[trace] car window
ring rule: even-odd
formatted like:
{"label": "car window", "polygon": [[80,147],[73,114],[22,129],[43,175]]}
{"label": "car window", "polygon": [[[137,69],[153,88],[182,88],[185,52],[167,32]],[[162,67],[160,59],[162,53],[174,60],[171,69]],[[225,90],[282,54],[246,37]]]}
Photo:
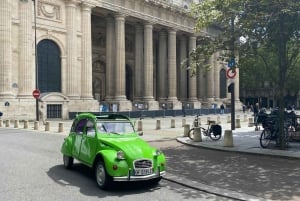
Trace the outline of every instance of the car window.
{"label": "car window", "polygon": [[88,120],[86,124],[86,130],[87,136],[91,136],[91,137],[95,136],[95,131],[94,122],[92,120]]}
{"label": "car window", "polygon": [[78,134],[82,134],[87,121],[86,119],[82,119],[80,120],[79,120],[77,125],[76,126],[75,132]]}
{"label": "car window", "polygon": [[130,122],[126,121],[112,121],[110,122],[98,122],[97,125],[99,131],[101,132],[112,133],[121,134],[130,133],[134,132],[134,131],[133,127]]}

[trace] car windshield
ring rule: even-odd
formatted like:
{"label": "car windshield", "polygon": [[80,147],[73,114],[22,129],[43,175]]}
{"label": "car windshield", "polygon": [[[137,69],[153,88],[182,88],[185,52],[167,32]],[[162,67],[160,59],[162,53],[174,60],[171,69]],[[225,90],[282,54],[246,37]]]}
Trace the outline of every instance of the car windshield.
{"label": "car windshield", "polygon": [[97,126],[99,131],[102,132],[117,134],[123,134],[130,133],[134,132],[134,129],[131,123],[127,121],[110,121],[106,122],[97,122]]}

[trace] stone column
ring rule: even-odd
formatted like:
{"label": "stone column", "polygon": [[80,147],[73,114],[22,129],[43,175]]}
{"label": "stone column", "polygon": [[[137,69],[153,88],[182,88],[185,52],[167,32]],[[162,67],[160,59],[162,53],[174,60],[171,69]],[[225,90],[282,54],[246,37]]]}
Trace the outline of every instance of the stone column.
{"label": "stone column", "polygon": [[67,83],[66,89],[66,93],[69,98],[74,99],[79,98],[78,95],[79,95],[80,87],[78,80],[80,73],[78,70],[77,65],[78,67],[77,58],[77,27],[76,29],[77,21],[77,15],[76,10],[77,8],[76,1],[72,0],[68,0],[70,1],[66,1],[66,16],[67,36],[66,40],[67,62],[67,73],[66,77],[67,77],[66,83]]}
{"label": "stone column", "polygon": [[106,84],[105,82],[106,89],[106,93],[105,100],[108,101],[113,99],[113,89],[115,88],[114,86],[113,75],[115,71],[114,70],[114,64],[115,58],[114,60],[113,56],[115,49],[115,29],[114,20],[113,16],[108,16],[106,20]]}
{"label": "stone column", "polygon": [[159,47],[158,52],[159,50],[158,66],[158,70],[157,77],[158,75],[157,93],[157,97],[159,101],[164,100],[166,100],[167,96],[167,79],[166,81],[167,73],[167,59],[166,61],[167,55],[167,32],[164,30],[163,30],[159,32]]}
{"label": "stone column", "polygon": [[149,23],[146,23],[144,26],[144,85],[143,83],[144,89],[144,94],[143,99],[148,101],[149,100],[154,100],[153,93],[153,25]]}
{"label": "stone column", "polygon": [[173,101],[173,100],[177,101],[177,83],[176,76],[177,78],[176,67],[176,31],[174,30],[169,30],[168,35],[168,77],[168,100]]}
{"label": "stone column", "polygon": [[180,88],[179,90],[180,92],[180,100],[182,101],[186,101],[188,97],[188,90],[189,90],[187,86],[188,79],[187,74],[187,64],[181,65],[187,58],[187,40],[185,36],[181,36],[180,39],[180,64],[179,68],[180,76],[179,74],[180,80],[179,84]]}
{"label": "stone column", "polygon": [[[189,70],[189,100],[194,102],[197,101],[197,87],[196,74],[192,76],[192,72],[193,71]],[[196,50],[196,37],[194,36],[190,36],[189,39],[189,53],[191,53],[195,48]]]}
{"label": "stone column", "polygon": [[205,101],[207,97],[206,92],[207,91],[206,86],[207,84],[204,69],[201,69],[195,73],[197,73],[197,87],[198,99],[202,101]]}
{"label": "stone column", "polygon": [[218,61],[219,53],[220,52],[218,52],[213,55],[214,61],[213,60],[214,64],[214,78],[215,82],[214,89],[214,96],[216,101],[218,101],[220,98],[220,62]]}
{"label": "stone column", "polygon": [[125,89],[126,82],[125,81],[125,16],[118,13],[115,17],[115,26],[116,40],[115,59],[116,63],[115,68],[116,66],[115,73],[115,100],[126,100]]}
{"label": "stone column", "polygon": [[82,59],[83,57],[82,64],[82,69],[81,74],[82,78],[81,87],[81,95],[83,99],[92,99],[92,59],[91,30],[91,10],[92,6],[88,4],[84,3],[82,5]]}
{"label": "stone column", "polygon": [[206,76],[206,80],[207,86],[206,84],[207,90],[207,97],[208,101],[214,101],[214,88],[215,84],[214,75],[214,68],[215,68],[213,60],[213,56],[211,56],[211,58],[209,60],[210,66],[211,64],[211,69],[207,72]]}
{"label": "stone column", "polygon": [[35,70],[34,66],[32,62],[32,34],[33,36],[32,21],[33,17],[32,12],[32,1],[23,1],[19,3],[19,17],[20,21],[19,32],[19,66],[18,87],[19,91],[18,92],[18,97],[23,97],[32,98],[32,89],[34,88],[33,83],[33,77]]}
{"label": "stone column", "polygon": [[0,3],[0,59],[0,97],[12,97],[13,95],[11,90],[12,80],[12,1],[10,0],[1,0]]}
{"label": "stone column", "polygon": [[135,78],[135,90],[134,99],[137,100],[141,100],[141,99],[143,95],[143,71],[144,62],[143,60],[144,56],[143,47],[143,28],[142,24],[138,24],[136,25],[135,36]]}

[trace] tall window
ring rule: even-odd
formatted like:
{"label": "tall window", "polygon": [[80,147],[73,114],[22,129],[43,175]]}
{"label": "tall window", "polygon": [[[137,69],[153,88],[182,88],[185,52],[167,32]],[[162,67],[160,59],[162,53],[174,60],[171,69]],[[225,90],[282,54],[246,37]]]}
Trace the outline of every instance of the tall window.
{"label": "tall window", "polygon": [[41,41],[40,41],[37,47],[38,57],[38,87],[39,89],[42,93],[47,92],[61,92],[61,65],[60,50],[57,44],[51,40],[46,39]]}

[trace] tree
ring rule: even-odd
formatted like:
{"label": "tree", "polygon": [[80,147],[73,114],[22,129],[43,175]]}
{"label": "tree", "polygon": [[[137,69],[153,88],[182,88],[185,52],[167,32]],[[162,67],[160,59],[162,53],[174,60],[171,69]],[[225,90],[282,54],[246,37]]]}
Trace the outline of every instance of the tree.
{"label": "tree", "polygon": [[[232,57],[236,57],[236,50],[245,57],[250,57],[259,58],[262,65],[271,72],[270,76],[272,76],[276,88],[280,111],[279,112],[279,118],[280,148],[285,148],[284,127],[284,95],[290,77],[298,70],[300,57],[300,1],[298,0],[240,0],[203,0],[199,3],[192,6],[191,14],[196,17],[196,28],[199,32],[207,27],[216,26],[220,28],[220,34],[208,43],[214,51],[224,51]],[[208,52],[197,51],[201,54],[207,54]]]}

